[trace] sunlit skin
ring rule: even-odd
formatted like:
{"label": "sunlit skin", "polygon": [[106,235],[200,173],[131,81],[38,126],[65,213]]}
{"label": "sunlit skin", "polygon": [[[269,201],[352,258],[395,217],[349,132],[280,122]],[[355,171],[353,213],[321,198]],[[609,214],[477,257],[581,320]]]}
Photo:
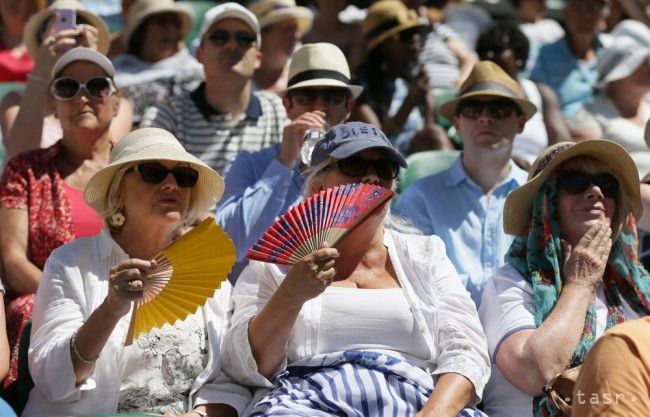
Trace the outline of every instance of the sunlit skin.
{"label": "sunlit skin", "polygon": [[[133,171],[124,175],[120,198],[125,212],[126,222],[130,219],[140,222],[149,222],[159,228],[165,228],[170,225],[180,226],[187,213],[189,205],[192,188],[183,188],[178,186],[173,176],[169,173],[161,184],[150,184],[142,180],[139,173]],[[173,168],[180,165],[178,162],[161,160],[159,162],[168,168]]]}
{"label": "sunlit skin", "polygon": [[[604,222],[611,226],[612,221],[616,208],[616,200],[604,197],[599,187],[592,184],[582,193],[574,195],[560,189],[558,193],[558,215],[560,228],[563,239],[575,247],[584,234],[595,224]],[[584,169],[580,169],[568,162],[563,168],[564,171],[570,169],[584,171]]]}
{"label": "sunlit skin", "polygon": [[[102,132],[109,127],[119,108],[119,99],[114,95],[103,100],[87,97],[86,92],[83,88],[80,93],[69,100],[60,100],[53,97],[54,111],[61,124],[62,129],[69,132],[80,131],[91,131]],[[56,78],[71,77],[82,83],[86,82],[90,79],[98,76],[107,77],[106,73],[100,67],[93,63],[85,61],[76,61],[65,67]]]}
{"label": "sunlit skin", "polygon": [[[497,148],[511,147],[515,136],[523,131],[526,121],[524,114],[517,115],[515,111],[508,118],[502,119],[496,119],[491,117],[488,110],[484,108],[480,116],[476,119],[467,118],[457,114],[453,118],[453,123],[459,134],[463,139],[465,146],[496,149]],[[471,100],[482,101],[492,101],[496,99],[494,96],[474,96]]]}
{"label": "sunlit skin", "polygon": [[298,27],[297,19],[288,19],[273,24],[263,29],[262,34],[262,52],[264,65],[272,68],[283,67],[287,62],[295,50],[296,45],[299,40]]}
{"label": "sunlit skin", "polygon": [[257,49],[254,44],[249,47],[242,47],[237,44],[236,40],[231,37],[227,43],[223,45],[216,45],[207,39],[216,30],[226,30],[232,33],[239,31],[247,32],[255,36],[254,32],[247,24],[240,20],[236,19],[225,19],[217,22],[207,31],[197,52],[197,58],[204,66],[207,78],[213,78],[217,79],[222,76],[238,75],[244,78],[250,79],[257,68],[259,68],[261,61],[261,54]]}
{"label": "sunlit skin", "polygon": [[160,13],[147,18],[144,24],[144,36],[141,59],[153,63],[172,56],[179,51],[180,43],[180,19],[175,13]]}

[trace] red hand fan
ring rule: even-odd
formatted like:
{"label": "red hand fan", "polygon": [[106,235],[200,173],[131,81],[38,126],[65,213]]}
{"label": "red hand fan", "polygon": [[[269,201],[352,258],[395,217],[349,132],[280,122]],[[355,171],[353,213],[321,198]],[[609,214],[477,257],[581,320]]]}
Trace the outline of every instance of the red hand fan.
{"label": "red hand fan", "polygon": [[340,241],[355,227],[366,219],[368,215],[385,204],[396,194],[392,191],[380,186],[356,183],[338,186],[324,190],[312,196],[293,207],[279,218],[250,249],[247,255],[248,259],[287,265],[291,265],[319,248],[322,243],[327,242],[333,247]]}

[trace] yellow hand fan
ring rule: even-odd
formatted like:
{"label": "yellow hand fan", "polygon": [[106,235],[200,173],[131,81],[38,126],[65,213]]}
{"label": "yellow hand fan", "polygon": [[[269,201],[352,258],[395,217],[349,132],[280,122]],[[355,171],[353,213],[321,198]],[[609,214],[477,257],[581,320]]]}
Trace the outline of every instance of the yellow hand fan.
{"label": "yellow hand fan", "polygon": [[215,292],[227,278],[235,261],[235,248],[229,237],[215,222],[213,218],[208,218],[165,249],[154,258],[157,264],[156,268],[148,274],[144,280],[143,296],[134,307],[126,339],[125,346],[130,345],[134,339],[154,328],[159,328],[166,323],[173,324],[178,320],[184,320],[188,315],[196,313],[197,309],[205,304],[207,299],[213,297]]}

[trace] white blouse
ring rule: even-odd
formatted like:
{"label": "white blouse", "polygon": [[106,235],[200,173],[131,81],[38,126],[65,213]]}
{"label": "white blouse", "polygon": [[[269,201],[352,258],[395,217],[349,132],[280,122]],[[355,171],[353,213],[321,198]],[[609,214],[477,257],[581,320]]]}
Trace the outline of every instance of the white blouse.
{"label": "white blouse", "polygon": [[[114,241],[106,229],[97,236],[78,239],[55,250],[46,262],[36,296],[32,318],[32,329],[29,352],[29,368],[35,385],[30,394],[23,416],[95,416],[99,414],[114,413],[118,406],[122,377],[135,371],[130,367],[137,366],[123,346],[131,315],[127,314],[118,322],[100,355],[92,375],[79,386],[75,386],[75,377],[70,352],[70,340],[72,335],[99,306],[107,296],[109,269],[129,257]],[[218,370],[221,351],[221,342],[226,325],[226,309],[231,290],[230,284],[226,280],[221,288],[196,314],[205,325],[208,340],[206,366],[191,384],[187,393],[185,408],[207,403],[222,403],[230,405],[241,413],[251,399],[247,389],[235,384]]]}
{"label": "white blouse", "polygon": [[[474,387],[473,403],[479,401],[490,372],[486,341],[480,324],[475,306],[446,254],[444,243],[436,236],[409,235],[386,229],[384,236],[384,242],[418,331],[426,344],[426,366],[434,376],[451,372],[461,374],[470,380]],[[248,341],[248,325],[251,318],[261,310],[283,280],[288,268],[260,262],[251,262],[239,277],[231,298],[232,320],[224,340],[222,367],[234,380],[246,385],[271,388],[273,384],[259,373]],[[289,343],[287,357],[276,373],[284,370],[287,364],[319,353],[319,336],[322,324],[323,294],[305,303],[296,321]]]}

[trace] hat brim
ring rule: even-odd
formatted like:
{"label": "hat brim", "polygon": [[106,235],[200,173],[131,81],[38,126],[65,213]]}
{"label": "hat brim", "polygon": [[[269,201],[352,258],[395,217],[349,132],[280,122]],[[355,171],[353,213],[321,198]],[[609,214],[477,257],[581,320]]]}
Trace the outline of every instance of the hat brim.
{"label": "hat brim", "polygon": [[507,234],[516,235],[526,235],[528,232],[533,201],[540,188],[559,165],[568,160],[575,157],[584,156],[595,158],[605,166],[610,173],[616,177],[623,188],[619,195],[622,195],[629,199],[633,215],[638,219],[643,211],[640,194],[640,186],[637,169],[633,161],[625,149],[616,143],[606,140],[586,140],[575,144],[559,152],[557,156],[553,157],[542,170],[524,184],[514,190],[508,195],[504,207],[504,230]]}
{"label": "hat brim", "polygon": [[363,87],[359,85],[347,84],[341,81],[328,78],[324,78],[320,79],[312,79],[303,81],[295,84],[285,90],[284,95],[289,91],[299,88],[312,87],[339,87],[348,89],[350,91],[352,98],[356,99],[363,91]]}
{"label": "hat brim", "polygon": [[[50,16],[54,14],[54,9],[45,9],[31,16],[27,22],[23,31],[23,36],[26,47],[29,53],[32,57],[36,57],[41,46],[38,41],[37,37],[37,33],[42,24],[44,24]],[[89,24],[96,28],[98,32],[97,47],[97,51],[105,55],[107,54],[110,44],[110,36],[108,27],[103,19],[86,10],[84,10],[74,7],[70,7],[75,9],[77,14],[83,18]]]}
{"label": "hat brim", "polygon": [[259,19],[260,28],[264,28],[275,23],[285,20],[292,19],[296,19],[298,24],[298,36],[302,37],[311,30],[313,23],[313,14],[310,9],[300,6],[284,8],[270,12],[261,19]]}
{"label": "hat brim", "polygon": [[397,34],[402,31],[417,27],[424,27],[423,23],[416,19],[411,21],[405,22],[386,31],[380,34],[371,40],[367,42],[366,50],[366,54],[368,54],[387,39]]}
{"label": "hat brim", "polygon": [[195,17],[191,10],[180,4],[175,4],[171,6],[167,5],[161,5],[148,9],[142,10],[142,12],[134,16],[124,29],[122,39],[123,45],[128,48],[131,38],[138,27],[148,18],[153,15],[165,13],[173,13],[178,15],[180,19],[180,36],[181,40],[185,39],[192,29]]}
{"label": "hat brim", "polygon": [[632,74],[643,62],[650,53],[650,48],[647,48],[639,46],[639,49],[634,52],[625,59],[619,61],[616,65],[603,79],[598,82],[597,87],[601,89],[605,87],[608,83],[625,78]]}
{"label": "hat brim", "polygon": [[490,96],[506,98],[515,102],[518,106],[527,120],[529,120],[537,111],[537,107],[530,101],[512,96],[502,91],[486,89],[488,90],[481,90],[461,95],[440,105],[438,111],[445,118],[450,121],[452,120],[457,111],[458,104],[462,101],[466,100],[469,98],[479,96]]}
{"label": "hat brim", "polygon": [[363,151],[370,149],[378,149],[385,150],[388,154],[390,159],[399,164],[402,168],[406,168],[409,165],[402,154],[394,148],[386,145],[382,145],[375,143],[368,143],[365,145],[352,141],[337,148],[329,154],[332,158],[341,159],[346,158]]}
{"label": "hat brim", "polygon": [[192,197],[198,212],[204,212],[213,207],[223,194],[224,188],[224,181],[218,173],[210,168],[199,159],[189,154],[180,154],[178,146],[168,144],[152,143],[151,145],[143,147],[132,154],[114,163],[108,165],[94,174],[88,182],[84,190],[84,197],[87,204],[99,213],[106,212],[108,205],[108,192],[115,173],[124,166],[136,162],[159,160],[166,160],[187,163],[199,172],[199,178],[196,185],[192,189],[192,193],[197,193]]}

